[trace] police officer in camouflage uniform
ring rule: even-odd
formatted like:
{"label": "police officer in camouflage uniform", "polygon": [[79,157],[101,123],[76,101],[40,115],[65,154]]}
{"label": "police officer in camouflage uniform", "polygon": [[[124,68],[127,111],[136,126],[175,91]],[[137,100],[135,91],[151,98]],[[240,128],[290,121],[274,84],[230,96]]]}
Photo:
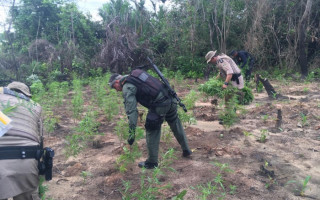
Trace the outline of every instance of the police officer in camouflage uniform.
{"label": "police officer in camouflage uniform", "polygon": [[42,131],[41,112],[42,111],[41,106],[33,102],[30,98],[31,96],[29,88],[25,84],[18,82],[12,82],[6,87],[0,87],[0,111],[8,110],[7,116],[12,120],[12,128],[7,131],[0,139],[0,198],[1,200],[13,197],[14,200],[40,200],[38,192],[39,179],[38,160],[36,159],[39,148],[41,131]]}
{"label": "police officer in camouflage uniform", "polygon": [[189,157],[192,153],[189,148],[186,136],[182,125],[177,113],[177,100],[168,94],[168,90],[164,84],[144,71],[139,69],[137,69],[132,71],[130,75],[122,76],[118,74],[114,74],[110,77],[109,84],[110,86],[118,91],[122,91],[123,95],[125,108],[129,121],[129,130],[130,134],[128,142],[131,146],[133,144],[135,137],[135,130],[138,116],[137,103],[139,103],[148,109],[145,126],[146,130],[146,139],[148,151],[148,156],[147,160],[138,164],[139,167],[150,169],[154,168],[158,166],[158,155],[161,130],[161,125],[165,119],[168,123],[183,151],[182,156],[185,157]]}

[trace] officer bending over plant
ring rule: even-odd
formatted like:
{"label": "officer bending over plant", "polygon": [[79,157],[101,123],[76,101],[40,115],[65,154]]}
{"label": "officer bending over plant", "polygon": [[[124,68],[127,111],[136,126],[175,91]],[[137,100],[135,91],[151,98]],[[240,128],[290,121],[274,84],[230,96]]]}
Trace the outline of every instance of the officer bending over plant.
{"label": "officer bending over plant", "polygon": [[166,86],[159,80],[153,77],[141,69],[137,69],[132,71],[130,75],[123,76],[118,74],[113,74],[110,78],[109,83],[110,87],[123,92],[124,104],[129,121],[129,135],[128,142],[131,146],[135,139],[135,130],[138,116],[137,103],[139,103],[148,109],[145,126],[146,132],[146,139],[148,151],[148,157],[145,161],[138,164],[140,168],[152,169],[158,166],[158,155],[160,139],[161,125],[165,119],[168,123],[183,151],[182,156],[185,157],[189,157],[192,153],[189,148],[187,139],[182,125],[177,113],[177,100],[170,95]]}

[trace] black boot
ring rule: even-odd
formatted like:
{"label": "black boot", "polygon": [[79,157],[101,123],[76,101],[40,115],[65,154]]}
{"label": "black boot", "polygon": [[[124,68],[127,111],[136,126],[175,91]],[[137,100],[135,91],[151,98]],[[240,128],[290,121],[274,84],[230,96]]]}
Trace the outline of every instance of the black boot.
{"label": "black boot", "polygon": [[193,151],[187,150],[183,150],[183,154],[182,155],[183,157],[187,157],[191,156],[192,152]]}
{"label": "black boot", "polygon": [[138,165],[140,168],[153,169],[157,167],[158,167],[158,163],[156,162],[157,163],[153,163],[146,161],[142,162],[141,161]]}

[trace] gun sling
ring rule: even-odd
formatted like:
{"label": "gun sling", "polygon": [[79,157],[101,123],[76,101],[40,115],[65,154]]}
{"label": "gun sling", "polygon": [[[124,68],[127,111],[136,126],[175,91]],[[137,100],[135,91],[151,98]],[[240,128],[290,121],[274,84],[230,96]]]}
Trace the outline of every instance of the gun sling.
{"label": "gun sling", "polygon": [[11,159],[40,159],[42,155],[42,151],[40,148],[40,146],[7,146],[5,147],[0,147],[0,160]]}

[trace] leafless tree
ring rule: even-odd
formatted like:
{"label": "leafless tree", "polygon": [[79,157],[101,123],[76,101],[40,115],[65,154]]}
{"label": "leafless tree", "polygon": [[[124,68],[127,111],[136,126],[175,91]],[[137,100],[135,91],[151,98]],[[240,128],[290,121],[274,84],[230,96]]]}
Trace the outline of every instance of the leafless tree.
{"label": "leafless tree", "polygon": [[305,40],[306,42],[306,32],[308,25],[308,18],[311,12],[312,0],[307,0],[304,12],[301,18],[300,19],[298,27],[298,36],[297,47],[298,59],[301,71],[302,77],[306,77],[308,74],[308,63],[307,58]]}

